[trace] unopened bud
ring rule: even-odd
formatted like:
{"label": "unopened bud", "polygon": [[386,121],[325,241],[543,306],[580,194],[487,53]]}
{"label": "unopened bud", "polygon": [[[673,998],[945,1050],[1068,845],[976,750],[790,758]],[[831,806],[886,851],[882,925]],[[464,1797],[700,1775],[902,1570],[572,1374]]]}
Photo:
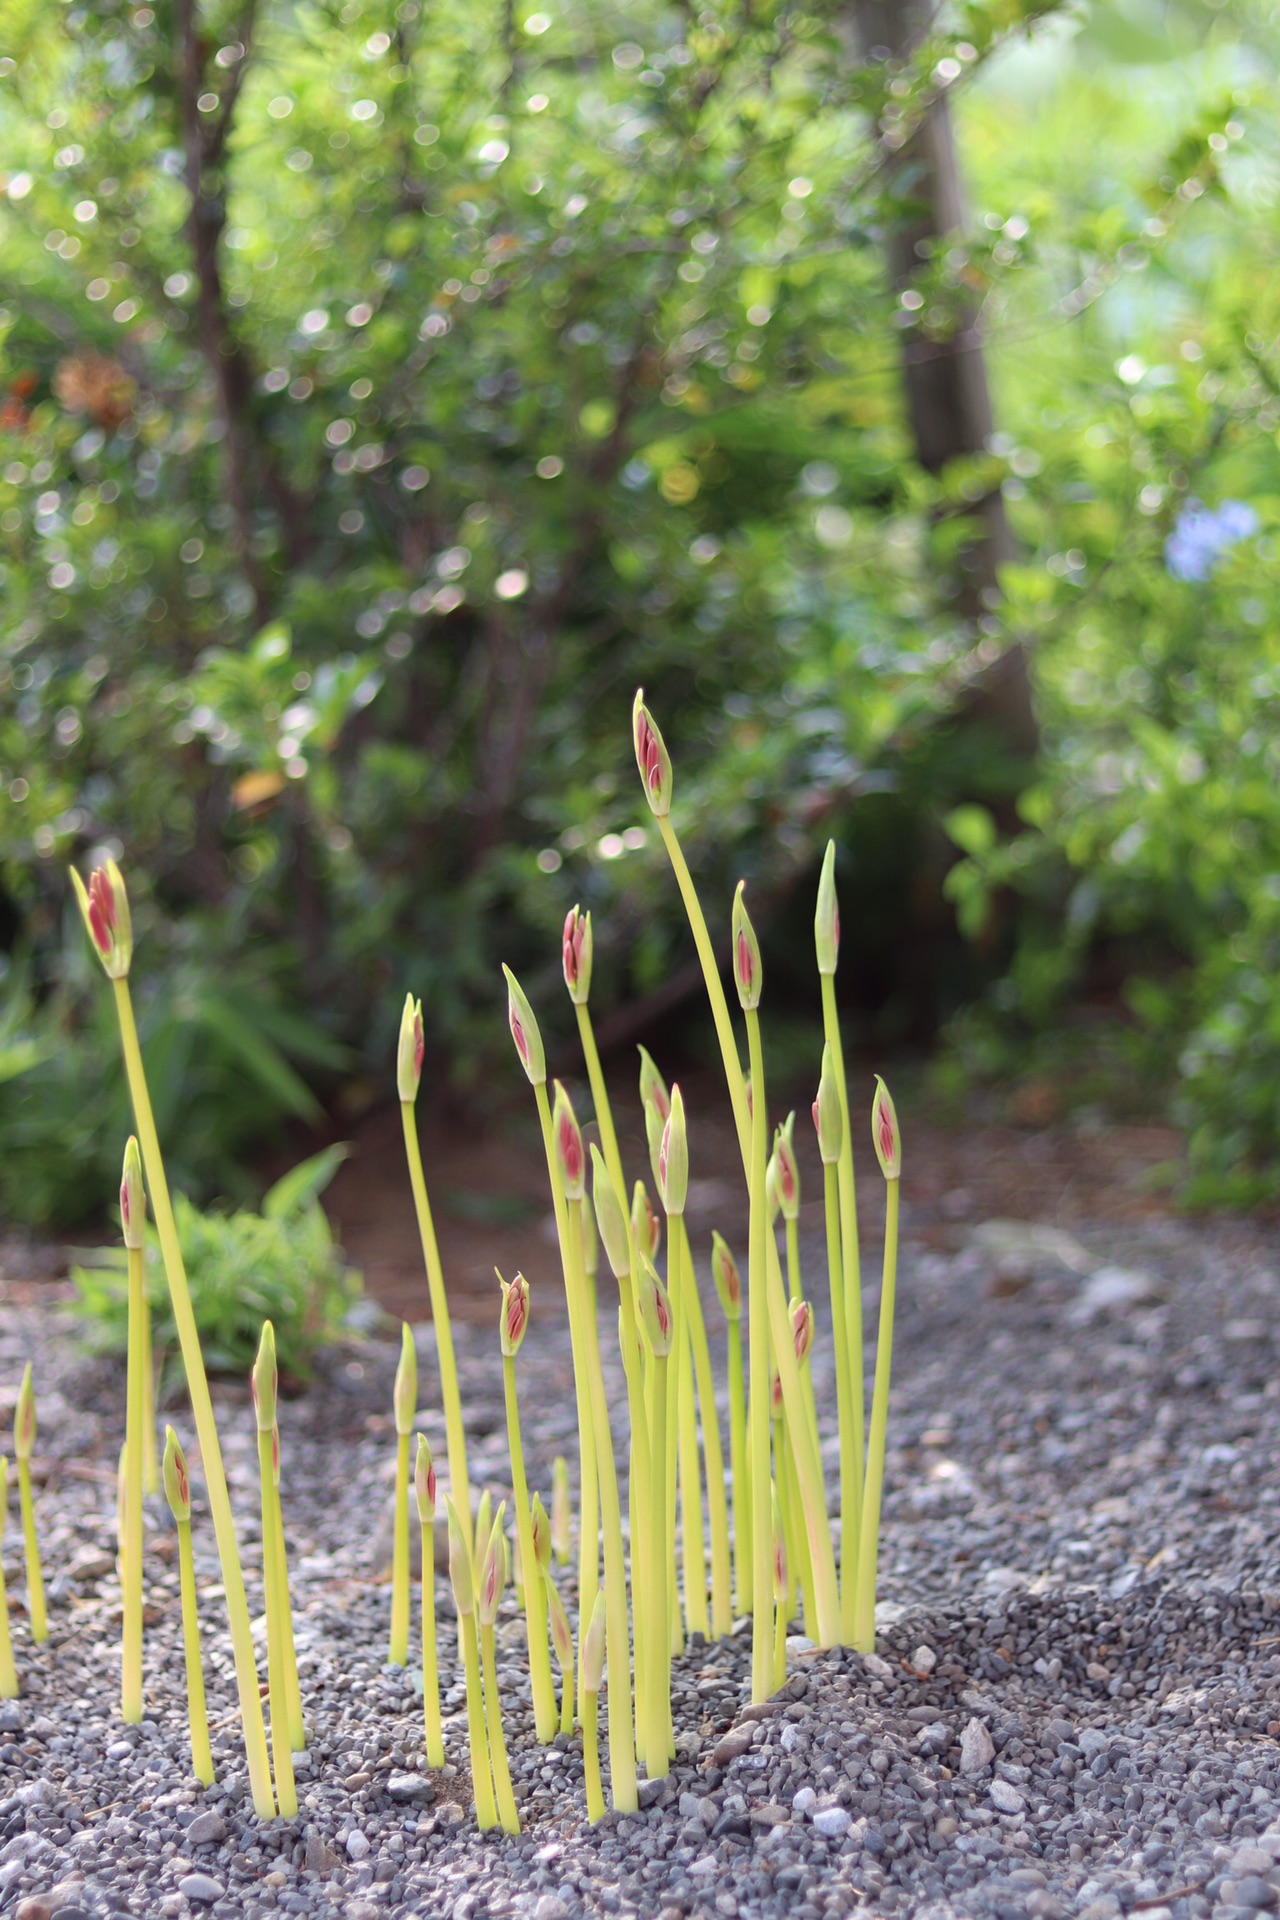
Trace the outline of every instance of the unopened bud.
{"label": "unopened bud", "polygon": [[120,1192],[120,1205],[123,1241],[127,1249],[141,1250],[144,1244],[144,1232],[146,1216],[146,1202],[141,1155],[136,1137],[130,1136],[125,1151]]}
{"label": "unopened bud", "polygon": [[531,1084],[536,1085],[545,1084],[546,1075],[544,1050],[538,1025],[530,1004],[510,968],[504,964],[503,970],[508,986],[508,1014],[511,1033],[522,1065]]}
{"label": "unopened bud", "polygon": [[828,841],[820,876],[815,915],[815,942],[819,975],[834,975],[836,971],[840,936],[840,923],[834,873],[836,850],[834,841]]}
{"label": "unopened bud", "polygon": [[650,1348],[655,1357],[664,1358],[670,1354],[673,1337],[673,1315],[669,1296],[666,1288],[649,1259],[641,1254],[637,1279],[641,1319]]}
{"label": "unopened bud", "polygon": [[805,1300],[790,1302],[788,1310],[796,1361],[803,1364],[808,1358],[812,1348],[815,1328],[815,1321],[812,1306]]}
{"label": "unopened bud", "polygon": [[606,1648],[606,1611],[605,1592],[602,1586],[597,1592],[589,1623],[581,1641],[580,1654],[580,1689],[587,1694],[598,1694],[603,1680]]}
{"label": "unopened bud", "polygon": [[641,1045],[638,1049],[640,1056],[639,1090],[642,1105],[647,1105],[651,1100],[657,1108],[660,1117],[664,1122],[670,1110],[670,1098],[667,1086],[647,1049]]}
{"label": "unopened bud", "polygon": [[564,925],[562,949],[564,978],[571,1000],[578,1005],[587,1005],[590,990],[593,952],[593,940],[590,912],[583,915],[576,904],[568,914]]}
{"label": "unopened bud", "polygon": [[601,1242],[614,1277],[620,1280],[629,1275],[631,1267],[630,1241],[626,1219],[600,1150],[593,1141],[590,1149],[593,1173],[593,1211]]}
{"label": "unopened bud", "polygon": [[162,1477],[166,1496],[175,1520],[180,1523],[189,1521],[191,1512],[190,1484],[185,1458],[173,1427],[168,1424],[162,1464]]}
{"label": "unopened bud", "polygon": [[664,1127],[658,1154],[658,1185],[664,1208],[669,1218],[683,1215],[688,1188],[688,1159],[687,1134],[684,1105],[680,1090],[677,1086],[672,1089],[671,1110]]}
{"label": "unopened bud", "polygon": [[[420,1524],[428,1528],[433,1525],[437,1500],[437,1479],[431,1452],[425,1436],[418,1433],[414,1473],[415,1496]],[[424,1571],[424,1578],[430,1576]]]}
{"label": "unopened bud", "polygon": [[29,1361],[25,1368],[15,1408],[14,1427],[14,1454],[20,1462],[29,1461],[32,1455],[37,1431],[36,1405],[33,1381],[32,1366]]}
{"label": "unopened bud", "polygon": [[411,1434],[416,1419],[418,1380],[417,1354],[412,1332],[408,1323],[402,1323],[401,1353],[396,1372],[393,1393],[393,1409],[395,1426],[398,1437]]}
{"label": "unopened bud", "polygon": [[661,1217],[654,1208],[643,1182],[637,1179],[633,1189],[631,1217],[633,1243],[638,1256],[646,1252],[651,1260],[656,1258],[661,1242],[662,1222]]}
{"label": "unopened bud", "polygon": [[529,1285],[522,1273],[518,1273],[510,1284],[497,1275],[502,1289],[502,1302],[500,1318],[500,1345],[504,1358],[513,1358],[518,1352],[527,1331],[529,1315]]}
{"label": "unopened bud", "polygon": [[897,1180],[901,1173],[901,1143],[896,1113],[892,1099],[883,1080],[877,1075],[877,1089],[873,1103],[872,1124],[873,1143],[885,1180]]}
{"label": "unopened bud", "polygon": [[413,1103],[417,1098],[425,1050],[424,1030],[421,1003],[407,993],[402,1014],[397,1053],[397,1083],[399,1099],[404,1103]]}
{"label": "unopened bud", "polygon": [[544,1573],[550,1568],[552,1551],[551,1524],[540,1494],[535,1491],[531,1511],[531,1519],[535,1556],[539,1567]]}
{"label": "unopened bud", "polygon": [[463,1617],[473,1614],[475,1604],[473,1563],[465,1534],[450,1496],[446,1495],[445,1500],[448,1523],[449,1563],[450,1578],[458,1614]]}
{"label": "unopened bud", "polygon": [[795,1114],[791,1111],[784,1124],[775,1132],[774,1155],[776,1163],[776,1187],[779,1206],[785,1219],[794,1221],[798,1218],[800,1202],[800,1180],[793,1139]]}
{"label": "unopened bud", "polygon": [[71,869],[72,882],[85,925],[108,977],[118,979],[128,976],[132,955],[132,937],[131,918],[124,881],[116,862],[110,859],[92,872],[87,889],[77,870]]}
{"label": "unopened bud", "polygon": [[838,1163],[842,1145],[843,1123],[832,1050],[829,1043],[824,1048],[821,1075],[817,1097],[812,1106],[813,1121],[817,1135],[820,1155],[825,1166]]}
{"label": "unopened bud", "polygon": [[562,1675],[567,1676],[572,1673],[574,1657],[572,1634],[565,1608],[554,1582],[544,1573],[544,1581],[552,1643],[558,1665]]}
{"label": "unopened bud", "polygon": [[671,761],[660,733],[643,700],[643,688],[636,693],[633,705],[633,736],[636,758],[647,800],[654,815],[660,817],[669,814],[672,799],[673,777]]}
{"label": "unopened bud", "polygon": [[713,1231],[712,1260],[712,1275],[726,1320],[737,1323],[741,1317],[742,1292],[740,1271],[729,1248],[718,1231]]}
{"label": "unopened bud", "polygon": [[270,1432],[275,1423],[278,1393],[278,1375],[274,1329],[271,1320],[265,1320],[262,1327],[258,1352],[251,1373],[250,1384],[258,1432]]}
{"label": "unopened bud", "polygon": [[732,917],[734,976],[741,1006],[745,1010],[755,1010],[759,1006],[762,987],[762,966],[758,940],[744,901],[745,881],[739,881],[734,898]]}
{"label": "unopened bud", "polygon": [[508,1568],[506,1539],[504,1531],[505,1501],[499,1505],[495,1515],[480,1569],[476,1609],[480,1627],[489,1628],[495,1624],[500,1602],[507,1583]]}
{"label": "unopened bud", "polygon": [[652,1175],[661,1197],[660,1154],[665,1120],[655,1101],[648,1101],[644,1107],[644,1114],[647,1144]]}
{"label": "unopened bud", "polygon": [[562,1083],[557,1080],[554,1084],[555,1095],[552,1122],[556,1161],[565,1197],[568,1202],[581,1201],[585,1195],[585,1155],[581,1132],[569,1097]]}

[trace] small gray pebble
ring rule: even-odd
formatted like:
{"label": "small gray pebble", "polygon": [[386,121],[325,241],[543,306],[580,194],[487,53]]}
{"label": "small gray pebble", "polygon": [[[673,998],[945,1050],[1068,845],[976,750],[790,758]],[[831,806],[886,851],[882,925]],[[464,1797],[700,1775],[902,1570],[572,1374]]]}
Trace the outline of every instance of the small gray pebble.
{"label": "small gray pebble", "polygon": [[213,1809],[207,1809],[198,1814],[185,1830],[185,1841],[192,1846],[216,1843],[225,1838],[227,1833],[227,1826],[221,1815]]}
{"label": "small gray pebble", "polygon": [[1003,1779],[997,1778],[991,1783],[990,1796],[992,1803],[1000,1812],[1011,1815],[1024,1812],[1026,1803],[1024,1797],[1012,1784]]}
{"label": "small gray pebble", "polygon": [[386,1791],[391,1799],[402,1802],[425,1801],[434,1797],[434,1789],[429,1779],[422,1774],[403,1772],[393,1772],[387,1780]]}
{"label": "small gray pebble", "polygon": [[222,1883],[210,1875],[197,1872],[185,1876],[178,1882],[178,1889],[188,1900],[211,1904],[223,1898],[226,1891]]}
{"label": "small gray pebble", "polygon": [[368,1857],[371,1851],[370,1842],[363,1832],[358,1829],[353,1829],[348,1835],[346,1842],[346,1850],[349,1858],[355,1862],[363,1861]]}

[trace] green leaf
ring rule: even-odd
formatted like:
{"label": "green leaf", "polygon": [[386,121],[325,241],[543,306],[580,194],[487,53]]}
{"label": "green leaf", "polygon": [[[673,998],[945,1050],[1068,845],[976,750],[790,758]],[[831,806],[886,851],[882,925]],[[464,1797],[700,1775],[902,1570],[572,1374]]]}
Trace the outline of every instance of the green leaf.
{"label": "green leaf", "polygon": [[351,1148],[345,1143],[335,1143],[296,1166],[278,1180],[265,1194],[261,1210],[264,1218],[274,1220],[290,1219],[312,1204],[330,1183],[338,1168],[350,1155]]}

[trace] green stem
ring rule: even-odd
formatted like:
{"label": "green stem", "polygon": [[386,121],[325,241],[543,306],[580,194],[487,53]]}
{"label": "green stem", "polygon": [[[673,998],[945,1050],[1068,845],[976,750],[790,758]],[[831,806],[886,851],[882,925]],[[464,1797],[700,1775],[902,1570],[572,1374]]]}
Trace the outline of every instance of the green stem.
{"label": "green stem", "polygon": [[277,1487],[276,1503],[279,1522],[277,1529],[277,1559],[279,1591],[281,1599],[284,1669],[284,1689],[290,1748],[294,1754],[306,1752],[306,1736],[299,1681],[293,1627],[287,1554],[281,1504]]}
{"label": "green stem", "polygon": [[401,1101],[402,1122],[408,1164],[430,1296],[440,1374],[451,1494],[469,1549],[472,1544],[471,1494],[468,1476],[465,1435],[443,1270],[426,1186],[414,1104]]}
{"label": "green stem", "polygon": [[790,1597],[793,1585],[789,1576],[787,1592],[775,1600],[774,1616],[773,1669],[773,1691],[778,1693],[786,1683],[786,1645]]}
{"label": "green stem", "polygon": [[777,1521],[782,1533],[787,1565],[784,1597],[780,1603],[775,1595],[775,1608],[779,1608],[785,1621],[789,1623],[798,1610],[796,1603],[800,1571],[797,1548],[797,1532],[799,1525],[784,1418],[780,1416],[773,1421],[774,1496],[777,1503]]}
{"label": "green stem", "polygon": [[740,1615],[749,1612],[751,1605],[751,1503],[748,1482],[745,1401],[741,1325],[736,1319],[727,1323],[727,1356],[731,1468],[733,1503],[734,1584],[736,1606]]}
{"label": "green stem", "polygon": [[[821,981],[825,1043],[830,1046],[841,1117],[841,1147],[837,1172],[840,1226],[840,1265],[849,1407],[848,1419],[840,1415],[842,1467],[841,1538],[842,1547],[841,1590],[843,1638],[853,1642],[853,1618],[858,1577],[857,1544],[860,1538],[864,1456],[864,1343],[859,1242],[852,1140],[845,1067],[833,976],[823,974]],[[848,1499],[843,1467],[846,1440],[851,1449],[852,1496]]]}
{"label": "green stem", "polygon": [[841,1635],[846,1644],[852,1644],[855,1603],[859,1513],[861,1505],[861,1448],[855,1444],[853,1400],[843,1281],[837,1167],[824,1163],[824,1201],[828,1270],[833,1330],[840,1457],[841,1517]]}
{"label": "green stem", "polygon": [[146,1278],[144,1257],[142,1289],[142,1379],[143,1386],[142,1473],[143,1492],[149,1497],[158,1495],[161,1485],[156,1436],[154,1368],[150,1304]]}
{"label": "green stem", "polygon": [[723,1060],[744,1169],[750,1171],[752,1147],[752,1125],[741,1064],[719,968],[703,912],[684,855],[668,816],[658,816],[657,821],[682,897],[700,961]]}
{"label": "green stem", "polygon": [[394,1512],[392,1586],[388,1662],[403,1667],[408,1663],[410,1596],[408,1488],[410,1434],[397,1434],[396,1480],[394,1494]]}
{"label": "green stem", "polygon": [[20,1506],[23,1531],[27,1592],[27,1606],[32,1640],[38,1644],[48,1638],[48,1630],[42,1573],[34,1519],[29,1463],[21,1458],[18,1462]]}
{"label": "green stem", "polygon": [[766,1245],[769,1235],[766,1183],[767,1154],[763,1062],[758,1020],[750,1014],[747,1021],[753,1089],[749,1194],[748,1296],[750,1395],[748,1410],[752,1513],[752,1700],[760,1704],[772,1694],[772,1660],[768,1634],[773,1594],[771,1558],[770,1381]]}
{"label": "green stem", "polygon": [[231,1508],[214,1415],[191,1300],[142,1061],[127,979],[113,981],[125,1065],[148,1189],[160,1242],[192,1407],[217,1543],[235,1665],[241,1720],[254,1809],[260,1818],[273,1818],[275,1802],[253,1643]]}
{"label": "green stem", "polygon": [[503,1372],[505,1404],[524,1601],[536,1735],[540,1744],[549,1744],[555,1737],[557,1719],[554,1686],[550,1662],[546,1600],[536,1553],[519,1418],[514,1356],[503,1356]]}
{"label": "green stem", "polygon": [[789,1303],[793,1304],[804,1297],[803,1293],[798,1241],[798,1223],[796,1219],[786,1218],[784,1223],[787,1261]]}
{"label": "green stem", "polygon": [[653,1417],[651,1423],[651,1528],[645,1545],[650,1562],[649,1658],[646,1664],[649,1692],[644,1721],[646,1736],[645,1765],[649,1779],[664,1777],[669,1770],[671,1756],[669,1743],[670,1653],[669,1619],[670,1615],[669,1572],[672,1556],[670,1508],[667,1499],[667,1416],[669,1356],[653,1357]]}
{"label": "green stem", "polygon": [[177,1522],[179,1570],[185,1664],[193,1770],[198,1781],[205,1786],[213,1785],[215,1778],[209,1740],[195,1579],[191,1527],[188,1520]]}
{"label": "green stem", "polygon": [[459,1616],[459,1633],[465,1673],[469,1740],[477,1823],[481,1830],[488,1830],[499,1823],[495,1804],[488,1745],[476,1625],[474,1613]]}
{"label": "green stem", "polygon": [[271,1431],[258,1430],[258,1454],[261,1491],[263,1573],[268,1650],[268,1677],[271,1731],[271,1756],[274,1770],[275,1792],[281,1818],[292,1819],[298,1811],[289,1730],[285,1672],[278,1535],[281,1523],[278,1496],[274,1485]]}
{"label": "green stem", "polygon": [[445,1763],[439,1690],[434,1568],[434,1526],[425,1523],[421,1528],[422,1588],[422,1661],[425,1741],[427,1763],[430,1768],[441,1768]]}
{"label": "green stem", "polygon": [[520,1832],[520,1824],[515,1802],[506,1749],[496,1671],[495,1632],[491,1625],[480,1629],[480,1638],[486,1718],[491,1763],[496,1791],[496,1806],[501,1824],[506,1832],[513,1834]]}
{"label": "green stem", "polygon": [[690,1322],[689,1296],[692,1273],[686,1255],[687,1241],[672,1218],[668,1220],[668,1286],[674,1314],[674,1351],[677,1363],[677,1399],[678,1469],[683,1550],[684,1613],[687,1632],[709,1637],[709,1620],[702,1498]]}
{"label": "green stem", "polygon": [[604,1818],[605,1809],[601,1780],[597,1720],[598,1695],[594,1693],[588,1693],[583,1696],[582,1711],[584,1770],[587,1812],[589,1821],[594,1824]]}
{"label": "green stem", "polygon": [[886,1181],[886,1210],[883,1275],[879,1313],[876,1368],[866,1464],[866,1483],[862,1508],[858,1577],[858,1606],[855,1624],[854,1645],[859,1652],[872,1652],[875,1644],[875,1608],[880,1518],[887,1426],[895,1303],[899,1213],[899,1180]]}
{"label": "green stem", "polygon": [[143,1250],[131,1247],[127,1251],[128,1287],[128,1328],[123,1540],[122,1545],[122,1667],[121,1712],[125,1723],[138,1724],[143,1716],[142,1659],[143,1627],[143,1519],[145,1342],[143,1324],[146,1312]]}
{"label": "green stem", "polygon": [[674,1224],[682,1245],[682,1267],[687,1279],[686,1291],[688,1319],[701,1420],[706,1477],[711,1560],[712,1633],[717,1639],[732,1633],[731,1564],[728,1509],[721,1438],[711,1358],[699,1292],[683,1217]]}
{"label": "green stem", "polygon": [[7,1597],[2,1564],[0,1564],[0,1698],[10,1699],[18,1697],[20,1691],[13,1654]]}

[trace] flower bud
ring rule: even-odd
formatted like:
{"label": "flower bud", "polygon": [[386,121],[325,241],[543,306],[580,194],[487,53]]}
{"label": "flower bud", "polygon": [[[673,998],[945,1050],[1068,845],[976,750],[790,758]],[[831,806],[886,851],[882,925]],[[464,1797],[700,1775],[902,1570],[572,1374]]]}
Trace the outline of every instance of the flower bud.
{"label": "flower bud", "polygon": [[885,1180],[897,1180],[901,1173],[901,1143],[896,1113],[892,1099],[882,1079],[877,1075],[877,1089],[873,1104],[872,1123],[873,1143]]}
{"label": "flower bud", "polygon": [[[437,1482],[435,1469],[428,1442],[423,1434],[418,1433],[414,1473],[415,1496],[420,1524],[428,1528],[433,1525],[437,1500]],[[424,1568],[424,1578],[430,1577]]]}
{"label": "flower bud", "polygon": [[583,915],[576,904],[568,914],[564,925],[562,951],[564,978],[571,1000],[578,1005],[586,1005],[590,990],[593,954],[593,940],[590,911]]}
{"label": "flower bud", "polygon": [[804,1299],[789,1303],[788,1311],[796,1360],[801,1365],[807,1360],[812,1349],[815,1327],[815,1321],[812,1306]]}
{"label": "flower bud", "polygon": [[273,1323],[266,1319],[262,1326],[259,1349],[250,1376],[251,1393],[259,1432],[270,1432],[275,1424],[278,1392],[278,1373]]}
{"label": "flower bud", "polygon": [[555,1095],[552,1123],[556,1161],[566,1201],[581,1201],[585,1195],[585,1155],[581,1132],[569,1097],[562,1083],[557,1080],[554,1084]]}
{"label": "flower bud", "polygon": [[649,1259],[641,1253],[639,1261],[638,1290],[641,1319],[650,1348],[655,1357],[662,1358],[670,1355],[673,1338],[673,1318],[671,1304],[667,1290]]}
{"label": "flower bud", "polygon": [[840,923],[834,873],[836,851],[834,840],[828,842],[821,871],[815,915],[815,941],[819,975],[834,975],[836,971],[840,934]]}
{"label": "flower bud", "polygon": [[639,1082],[639,1089],[642,1106],[653,1102],[664,1123],[670,1110],[670,1098],[667,1086],[647,1049],[641,1046],[637,1048],[641,1059]]}
{"label": "flower bud", "polygon": [[425,1049],[425,1043],[421,1001],[406,993],[399,1035],[397,1055],[397,1083],[399,1099],[404,1103],[413,1103],[417,1098]]}
{"label": "flower bud", "polygon": [[762,968],[759,944],[744,902],[745,881],[739,881],[734,898],[732,917],[732,931],[735,983],[743,1010],[755,1010],[759,1007],[762,985]]}
{"label": "flower bud", "polygon": [[87,889],[77,870],[71,869],[72,882],[84,921],[96,951],[109,978],[118,979],[128,976],[132,955],[132,935],[131,920],[124,880],[114,860],[110,859],[92,872]]}
{"label": "flower bud", "polygon": [[646,1252],[651,1260],[656,1258],[661,1242],[662,1223],[661,1217],[654,1208],[643,1182],[637,1179],[633,1191],[631,1217],[633,1243],[638,1257]]}
{"label": "flower bud", "polygon": [[535,1555],[539,1567],[544,1573],[550,1568],[552,1549],[550,1521],[539,1493],[535,1492],[531,1510],[531,1518]]}
{"label": "flower bud", "polygon": [[742,1295],[741,1276],[731,1251],[718,1231],[713,1231],[712,1262],[712,1274],[726,1320],[737,1323],[741,1317]]}
{"label": "flower bud", "polygon": [[620,1281],[630,1274],[631,1254],[627,1222],[600,1150],[593,1141],[590,1149],[593,1172],[593,1208],[600,1239],[614,1277]]}
{"label": "flower bud", "polygon": [[478,1501],[473,1532],[473,1540],[478,1551],[487,1540],[492,1526],[492,1501],[489,1489],[485,1487]]}
{"label": "flower bud", "polygon": [[32,1369],[29,1361],[25,1368],[15,1408],[14,1427],[14,1454],[20,1462],[29,1461],[32,1455],[37,1431],[37,1418]]}
{"label": "flower bud", "polygon": [[812,1106],[812,1112],[821,1158],[825,1165],[837,1164],[842,1146],[843,1123],[832,1050],[829,1043],[824,1048],[821,1075],[817,1097]]}
{"label": "flower bud", "polygon": [[587,1694],[598,1694],[603,1680],[606,1648],[606,1611],[605,1592],[603,1586],[598,1589],[589,1623],[580,1643],[580,1689]]}
{"label": "flower bud", "polygon": [[782,1126],[776,1130],[774,1144],[774,1157],[776,1164],[776,1187],[779,1206],[785,1219],[797,1220],[800,1203],[800,1181],[793,1141],[795,1114],[791,1112]]}
{"label": "flower bud", "polygon": [[571,1629],[562,1600],[554,1583],[544,1571],[544,1584],[552,1642],[557,1662],[562,1675],[566,1676],[572,1673],[574,1656]]}
{"label": "flower bud", "polygon": [[688,1156],[685,1112],[680,1088],[672,1088],[671,1108],[662,1135],[659,1149],[657,1180],[664,1208],[669,1218],[683,1215],[688,1189]]}
{"label": "flower bud", "polygon": [[162,1476],[166,1496],[175,1520],[180,1523],[190,1521],[191,1505],[189,1478],[184,1455],[173,1427],[167,1424],[162,1467]]}
{"label": "flower bud", "polygon": [[633,705],[633,738],[636,757],[646,797],[654,815],[660,817],[669,814],[672,799],[673,777],[671,761],[660,733],[643,700],[643,689],[638,689]]}
{"label": "flower bud", "polygon": [[518,1352],[527,1331],[529,1312],[529,1285],[522,1273],[518,1273],[510,1284],[497,1275],[503,1292],[500,1320],[500,1337],[501,1351],[504,1358],[514,1358]]}
{"label": "flower bud", "polygon": [[416,1348],[411,1328],[408,1323],[402,1323],[401,1351],[393,1387],[393,1411],[397,1436],[404,1436],[412,1432],[417,1410],[418,1370]]}
{"label": "flower bud", "polygon": [[506,1539],[504,1531],[505,1501],[498,1506],[480,1568],[476,1609],[479,1625],[483,1628],[490,1628],[495,1624],[500,1602],[507,1583],[508,1572]]}
{"label": "flower bud", "polygon": [[511,1033],[522,1065],[531,1084],[536,1085],[545,1084],[546,1075],[544,1050],[538,1025],[529,1002],[510,969],[504,963],[503,970],[508,986],[508,1014]]}
{"label": "flower bud", "polygon": [[122,1231],[125,1247],[131,1250],[141,1250],[144,1244],[144,1231],[146,1215],[146,1200],[140,1151],[136,1137],[131,1135],[127,1143],[124,1159],[120,1192],[120,1202]]}
{"label": "flower bud", "polygon": [[659,1171],[660,1153],[665,1119],[654,1101],[648,1101],[644,1107],[644,1116],[651,1172],[661,1196],[661,1179]]}
{"label": "flower bud", "polygon": [[452,1499],[446,1493],[445,1500],[448,1522],[449,1562],[450,1578],[458,1614],[462,1617],[472,1614],[475,1608],[474,1573],[471,1554]]}

